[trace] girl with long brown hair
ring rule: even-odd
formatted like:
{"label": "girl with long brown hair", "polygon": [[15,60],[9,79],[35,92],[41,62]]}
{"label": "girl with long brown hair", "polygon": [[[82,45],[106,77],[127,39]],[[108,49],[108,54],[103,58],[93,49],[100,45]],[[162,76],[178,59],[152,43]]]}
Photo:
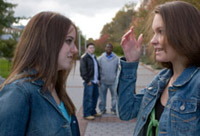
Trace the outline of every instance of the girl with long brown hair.
{"label": "girl with long brown hair", "polygon": [[52,12],[42,12],[31,18],[31,19],[25,28],[18,44],[16,48],[10,75],[2,85],[0,92],[0,135],[10,135],[14,136],[25,135],[36,135],[45,136],[50,135],[54,136],[56,135],[61,136],[65,135],[70,136],[79,136],[80,134],[77,120],[75,114],[75,107],[72,101],[66,91],[66,81],[69,73],[75,61],[75,57],[78,51],[76,45],[77,33],[75,25],[71,21],[71,20],[60,14]]}

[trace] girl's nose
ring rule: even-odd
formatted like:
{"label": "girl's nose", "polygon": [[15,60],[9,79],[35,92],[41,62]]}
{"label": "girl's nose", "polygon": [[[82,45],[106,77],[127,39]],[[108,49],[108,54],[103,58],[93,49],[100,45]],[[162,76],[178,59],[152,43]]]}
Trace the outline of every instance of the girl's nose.
{"label": "girl's nose", "polygon": [[158,42],[156,35],[154,33],[154,35],[151,40],[150,42],[152,45],[156,45]]}
{"label": "girl's nose", "polygon": [[72,49],[72,52],[76,54],[77,52],[78,54],[78,50],[75,44]]}

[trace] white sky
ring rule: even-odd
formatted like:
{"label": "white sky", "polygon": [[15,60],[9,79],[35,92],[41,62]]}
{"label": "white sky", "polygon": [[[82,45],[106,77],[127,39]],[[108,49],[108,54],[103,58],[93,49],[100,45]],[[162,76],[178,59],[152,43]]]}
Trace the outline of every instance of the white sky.
{"label": "white sky", "polygon": [[[89,38],[98,39],[100,34],[100,32],[105,24],[111,22],[116,13],[126,4],[130,2],[137,2],[140,0],[5,0],[14,4],[18,4],[16,8],[14,9],[15,13],[15,16],[20,16],[31,17],[38,13],[38,12],[45,11],[53,11],[58,12],[68,17],[79,27],[82,32],[82,33],[87,39]],[[23,24],[27,24],[25,23],[23,22]]]}

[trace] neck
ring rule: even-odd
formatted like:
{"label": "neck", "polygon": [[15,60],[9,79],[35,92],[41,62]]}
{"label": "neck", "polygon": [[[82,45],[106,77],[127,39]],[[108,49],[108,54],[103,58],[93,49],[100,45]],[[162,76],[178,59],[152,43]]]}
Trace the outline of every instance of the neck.
{"label": "neck", "polygon": [[178,77],[184,70],[186,67],[183,63],[177,63],[173,64],[173,74],[171,78],[172,81],[174,82]]}
{"label": "neck", "polygon": [[60,99],[55,89],[56,88],[50,87],[49,89],[51,93],[51,94],[58,105],[60,105],[61,100]]}
{"label": "neck", "polygon": [[111,55],[111,52],[108,53],[106,52],[107,55]]}

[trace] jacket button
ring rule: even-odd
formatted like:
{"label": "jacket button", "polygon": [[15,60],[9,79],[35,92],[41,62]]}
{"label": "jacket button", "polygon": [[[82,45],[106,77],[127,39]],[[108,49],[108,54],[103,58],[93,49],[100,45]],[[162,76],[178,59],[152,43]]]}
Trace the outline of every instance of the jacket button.
{"label": "jacket button", "polygon": [[153,87],[149,87],[146,89],[151,90],[153,89]]}
{"label": "jacket button", "polygon": [[180,108],[181,112],[182,111],[186,108],[185,107],[183,104]]}

